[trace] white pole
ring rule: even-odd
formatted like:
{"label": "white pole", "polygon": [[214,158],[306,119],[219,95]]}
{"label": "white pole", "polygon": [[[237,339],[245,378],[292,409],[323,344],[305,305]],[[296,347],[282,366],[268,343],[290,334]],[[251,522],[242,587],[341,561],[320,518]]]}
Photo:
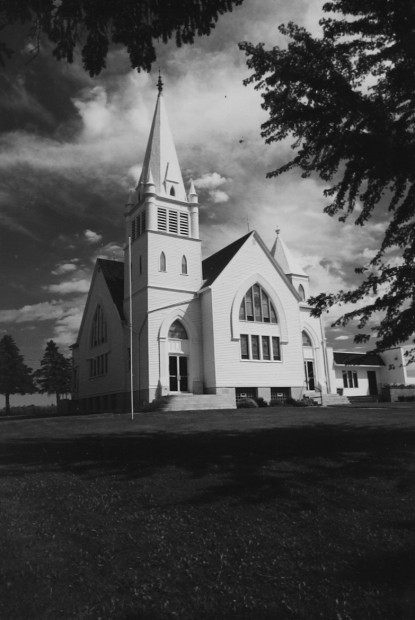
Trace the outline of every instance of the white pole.
{"label": "white pole", "polygon": [[129,322],[130,334],[130,386],[131,408],[131,419],[134,420],[134,407],[133,384],[133,328],[132,305],[132,267],[131,244],[131,236],[129,236],[129,291],[130,295],[129,304],[129,310],[130,318]]}

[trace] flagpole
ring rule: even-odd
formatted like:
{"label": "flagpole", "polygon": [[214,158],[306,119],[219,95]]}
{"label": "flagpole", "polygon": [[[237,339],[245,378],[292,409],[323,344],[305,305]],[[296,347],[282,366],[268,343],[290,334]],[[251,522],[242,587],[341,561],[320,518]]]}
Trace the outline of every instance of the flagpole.
{"label": "flagpole", "polygon": [[129,236],[129,291],[130,295],[129,304],[129,310],[130,346],[130,387],[131,409],[131,419],[134,420],[134,406],[133,383],[133,328],[132,305],[132,267],[131,244],[131,236]]}

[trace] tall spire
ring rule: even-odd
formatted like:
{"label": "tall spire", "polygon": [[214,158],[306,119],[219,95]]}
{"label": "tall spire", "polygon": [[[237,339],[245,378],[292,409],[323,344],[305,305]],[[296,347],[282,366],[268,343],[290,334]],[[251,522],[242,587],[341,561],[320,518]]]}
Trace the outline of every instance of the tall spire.
{"label": "tall spire", "polygon": [[160,196],[174,197],[180,200],[186,201],[186,193],[174,143],[163,101],[163,85],[160,73],[157,86],[158,90],[158,95],[153,119],[138,187],[144,185],[148,177],[149,170],[151,170],[154,179],[155,193]]}

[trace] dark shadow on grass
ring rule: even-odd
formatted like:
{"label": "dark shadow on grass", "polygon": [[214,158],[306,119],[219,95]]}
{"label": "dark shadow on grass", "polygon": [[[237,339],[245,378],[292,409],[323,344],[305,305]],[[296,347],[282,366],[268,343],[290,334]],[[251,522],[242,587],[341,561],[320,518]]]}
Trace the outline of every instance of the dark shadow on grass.
{"label": "dark shadow on grass", "polygon": [[396,480],[396,484],[405,479],[405,472],[399,472],[399,465],[407,452],[415,449],[415,431],[395,429],[352,428],[338,425],[313,425],[238,432],[216,431],[177,434],[169,432],[86,435],[68,439],[27,439],[3,441],[0,456],[1,476],[20,476],[34,470],[48,471],[65,470],[83,476],[95,477],[118,476],[126,480],[150,476],[161,468],[170,467],[183,469],[193,477],[216,476],[212,485],[206,487],[202,495],[188,499],[194,502],[211,502],[215,496],[233,495],[243,502],[263,502],[278,496],[288,497],[295,489],[295,480],[304,485],[319,482],[326,484],[345,477],[357,479],[375,475]]}

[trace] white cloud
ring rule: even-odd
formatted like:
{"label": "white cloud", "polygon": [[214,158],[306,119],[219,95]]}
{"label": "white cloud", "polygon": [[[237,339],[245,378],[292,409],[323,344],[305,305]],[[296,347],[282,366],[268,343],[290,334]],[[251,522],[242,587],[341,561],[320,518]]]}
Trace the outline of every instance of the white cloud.
{"label": "white cloud", "polygon": [[45,285],[41,288],[51,293],[55,293],[65,295],[74,293],[79,294],[88,292],[90,284],[90,279],[73,279],[68,281],[64,281],[58,284]]}
{"label": "white cloud", "polygon": [[351,337],[352,336],[345,335],[341,335],[336,337],[333,339],[337,341],[349,340]]}
{"label": "white cloud", "polygon": [[102,240],[102,235],[99,234],[91,230],[88,229],[84,231],[84,236],[87,241],[87,242],[92,244],[97,243]]}
{"label": "white cloud", "polygon": [[63,305],[61,301],[53,301],[49,302],[43,302],[31,305],[26,305],[18,309],[0,310],[0,322],[5,323],[20,323],[30,321],[44,321],[51,320],[61,317],[63,310]]}
{"label": "white cloud", "polygon": [[194,180],[195,187],[202,189],[212,190],[222,186],[223,185],[228,182],[228,179],[215,172],[212,173],[204,173],[201,177]]}
{"label": "white cloud", "polygon": [[209,192],[210,195],[213,202],[217,204],[220,203],[228,202],[229,200],[229,195],[225,192],[221,190],[214,190]]}
{"label": "white cloud", "polygon": [[77,265],[73,263],[63,263],[59,265],[51,272],[54,275],[63,275],[63,274],[75,271],[77,269]]}

